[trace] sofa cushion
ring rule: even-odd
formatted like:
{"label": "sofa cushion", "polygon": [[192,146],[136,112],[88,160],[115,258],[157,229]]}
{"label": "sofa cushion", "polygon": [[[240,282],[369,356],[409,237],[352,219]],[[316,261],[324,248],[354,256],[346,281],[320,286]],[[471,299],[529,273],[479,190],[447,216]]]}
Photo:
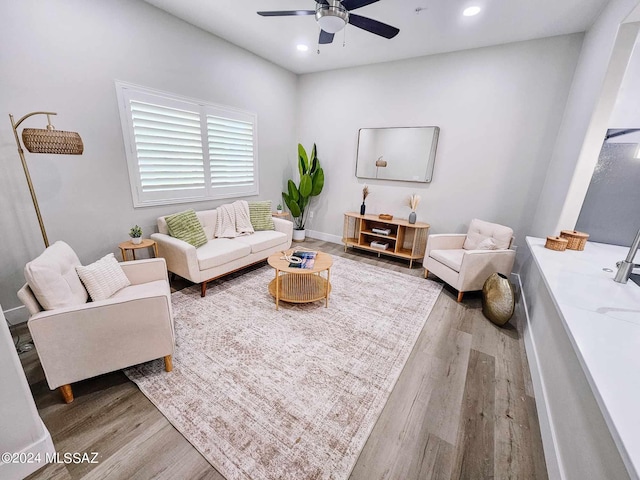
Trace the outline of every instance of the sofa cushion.
{"label": "sofa cushion", "polygon": [[168,229],[170,235],[186,242],[197,248],[207,243],[206,235],[202,226],[194,210],[188,210],[165,217]]}
{"label": "sofa cushion", "polygon": [[281,232],[273,230],[275,231],[258,231],[253,234],[246,236],[238,237],[233,240],[236,242],[240,242],[249,245],[252,253],[255,253],[272,248],[287,242],[287,235]]}
{"label": "sofa cushion", "polygon": [[196,250],[197,257],[200,270],[204,270],[216,267],[248,255],[251,253],[251,246],[238,242],[234,239],[218,238],[208,242]]}
{"label": "sofa cushion", "polygon": [[477,246],[484,240],[489,237],[493,238],[495,241],[497,249],[508,249],[512,240],[513,232],[511,228],[501,225],[484,221],[477,219],[473,219],[470,224],[463,247],[464,249],[471,250],[477,249]]}
{"label": "sofa cushion", "polygon": [[110,253],[93,263],[87,266],[76,266],[76,270],[79,276],[93,301],[98,301],[107,299],[120,290],[130,285],[129,280],[115,258],[114,253]]}
{"label": "sofa cushion", "polygon": [[272,216],[271,201],[259,201],[257,202],[249,202],[249,214],[251,223],[255,231],[275,230],[275,227]]}
{"label": "sofa cushion", "polygon": [[464,249],[447,249],[445,250],[430,250],[429,256],[434,259],[457,272],[460,272],[462,262],[465,251]]}
{"label": "sofa cushion", "polygon": [[44,310],[50,310],[84,304],[88,299],[88,295],[74,267],[81,265],[77,255],[66,242],[58,241],[49,247],[39,257],[26,264],[24,271],[25,278],[34,295]]}

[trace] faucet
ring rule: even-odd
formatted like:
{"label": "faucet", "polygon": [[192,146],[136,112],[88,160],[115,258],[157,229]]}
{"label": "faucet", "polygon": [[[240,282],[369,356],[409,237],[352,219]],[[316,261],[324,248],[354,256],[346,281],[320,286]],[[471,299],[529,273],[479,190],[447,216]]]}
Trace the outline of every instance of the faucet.
{"label": "faucet", "polygon": [[627,283],[628,280],[634,268],[640,266],[640,265],[633,263],[634,258],[638,249],[640,246],[640,231],[639,229],[631,246],[628,254],[625,260],[617,263],[618,270],[615,276],[614,281],[620,283]]}

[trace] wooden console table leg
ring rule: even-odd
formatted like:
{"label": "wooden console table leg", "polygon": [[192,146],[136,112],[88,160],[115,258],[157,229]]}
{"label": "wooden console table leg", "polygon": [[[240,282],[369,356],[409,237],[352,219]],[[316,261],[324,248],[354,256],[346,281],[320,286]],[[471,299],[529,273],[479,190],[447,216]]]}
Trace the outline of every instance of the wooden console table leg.
{"label": "wooden console table leg", "polygon": [[70,384],[69,384],[64,385],[59,387],[59,391],[61,392],[64,402],[67,404],[71,403],[74,400],[72,388]]}
{"label": "wooden console table leg", "polygon": [[173,370],[172,361],[172,356],[170,355],[168,355],[164,357],[165,370],[166,372],[170,372]]}

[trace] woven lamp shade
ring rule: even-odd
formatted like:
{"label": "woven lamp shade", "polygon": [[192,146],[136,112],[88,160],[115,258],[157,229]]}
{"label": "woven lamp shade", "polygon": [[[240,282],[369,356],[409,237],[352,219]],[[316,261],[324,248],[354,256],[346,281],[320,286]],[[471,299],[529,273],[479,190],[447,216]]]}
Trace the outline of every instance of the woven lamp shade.
{"label": "woven lamp shade", "polygon": [[75,132],[62,131],[53,129],[39,129],[25,128],[22,132],[22,139],[27,150],[32,153],[64,154],[71,155],[79,155],[83,153],[84,146],[81,138],[79,134]]}

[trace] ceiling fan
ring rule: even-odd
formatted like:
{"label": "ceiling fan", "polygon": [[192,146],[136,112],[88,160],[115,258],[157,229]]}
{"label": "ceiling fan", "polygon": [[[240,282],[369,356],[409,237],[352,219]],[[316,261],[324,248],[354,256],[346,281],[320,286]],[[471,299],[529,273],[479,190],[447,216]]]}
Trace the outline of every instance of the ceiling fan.
{"label": "ceiling fan", "polygon": [[317,5],[315,10],[269,11],[262,11],[256,12],[262,16],[299,16],[314,15],[317,22],[321,29],[319,40],[319,44],[328,44],[332,43],[335,34],[344,28],[348,23],[371,33],[390,39],[394,37],[399,33],[399,29],[373,19],[350,13],[353,10],[378,2],[380,0],[315,0]]}

